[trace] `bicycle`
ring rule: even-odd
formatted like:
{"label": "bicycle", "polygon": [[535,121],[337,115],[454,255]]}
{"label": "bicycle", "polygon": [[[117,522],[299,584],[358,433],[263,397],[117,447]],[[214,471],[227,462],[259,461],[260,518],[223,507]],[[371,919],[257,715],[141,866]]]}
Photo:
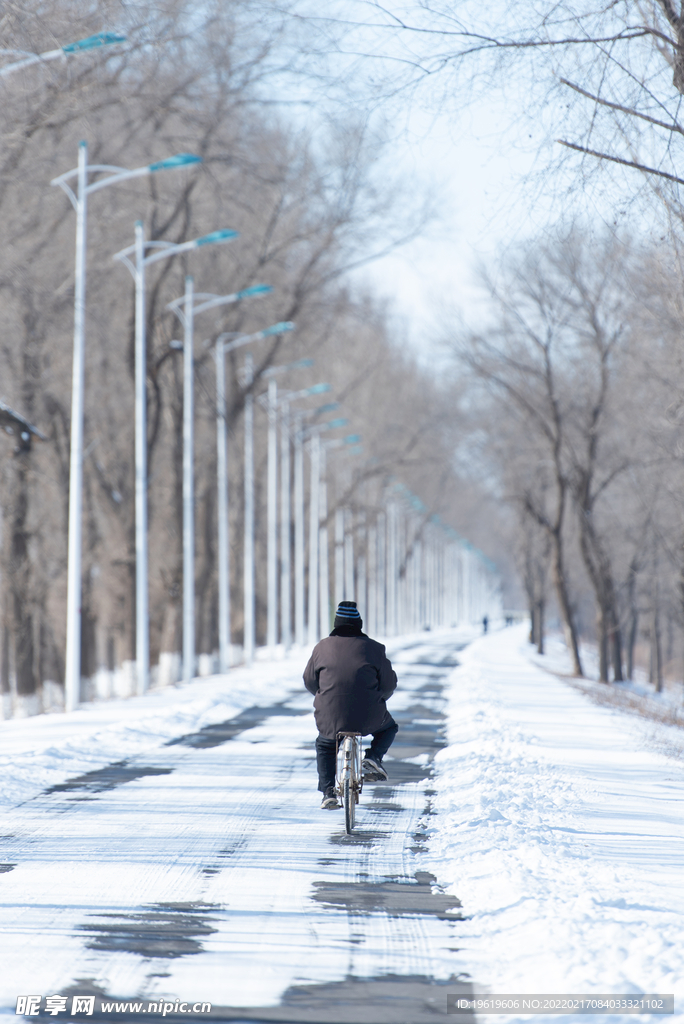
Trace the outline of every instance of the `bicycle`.
{"label": "bicycle", "polygon": [[340,732],[337,737],[337,766],[336,789],[342,801],[345,812],[345,829],[347,834],[351,835],[355,820],[355,809],[358,804],[363,785],[361,766],[361,744],[362,734],[355,732]]}

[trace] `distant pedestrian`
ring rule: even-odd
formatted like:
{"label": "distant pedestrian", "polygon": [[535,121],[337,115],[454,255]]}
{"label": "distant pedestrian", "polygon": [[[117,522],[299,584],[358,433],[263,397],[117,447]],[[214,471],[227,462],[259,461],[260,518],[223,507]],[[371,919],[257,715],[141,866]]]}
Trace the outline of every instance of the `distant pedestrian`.
{"label": "distant pedestrian", "polygon": [[482,620],[483,632],[485,635],[488,631],[488,626],[489,622],[488,617],[487,615],[484,615]]}
{"label": "distant pedestrian", "polygon": [[306,688],[314,695],[315,720],[319,733],[316,742],[319,789],[323,794],[322,809],[340,808],[335,788],[337,735],[341,732],[357,732],[363,735],[372,734],[372,741],[363,758],[362,767],[365,781],[385,781],[388,775],[381,762],[398,732],[398,726],[386,708],[386,701],[396,689],[397,678],[383,646],[362,632],[363,623],[355,602],[343,600],[338,606],[332,633],[315,646],[303,675]]}

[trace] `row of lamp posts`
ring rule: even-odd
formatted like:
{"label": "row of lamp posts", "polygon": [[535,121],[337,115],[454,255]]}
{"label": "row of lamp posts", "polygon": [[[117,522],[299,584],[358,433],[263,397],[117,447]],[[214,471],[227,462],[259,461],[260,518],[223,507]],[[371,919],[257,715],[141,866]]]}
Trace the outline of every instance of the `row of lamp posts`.
{"label": "row of lamp posts", "polygon": [[[475,549],[433,515],[402,484],[390,484],[384,500],[385,509],[366,522],[367,512],[355,515],[341,504],[334,511],[334,558],[330,559],[328,531],[327,452],[342,448],[354,453],[361,451],[359,434],[329,439],[325,432],[346,426],[344,417],[320,423],[320,414],[334,411],[339,403],[331,402],[307,414],[301,411],[292,414],[290,403],[297,398],[327,389],[327,384],[279,396],[274,379],[262,399],[268,414],[267,575],[267,645],[272,648],[278,641],[278,624],[280,620],[280,642],[285,650],[291,644],[291,541],[290,446],[294,446],[294,636],[296,644],[312,646],[329,627],[331,590],[336,600],[356,598],[370,630],[386,636],[480,620],[485,614],[495,619],[501,609],[496,574]],[[308,571],[308,599],[305,603],[304,514],[304,477],[303,454],[306,448],[310,461]],[[280,619],[277,606],[277,443],[276,426],[279,420],[281,432],[280,513]],[[331,560],[334,570],[334,586],[328,577]],[[291,367],[274,367],[272,375]]]}
{"label": "row of lamp posts", "polygon": [[[106,165],[88,165],[87,143],[80,143],[78,167],[52,180],[66,192],[77,213],[74,318],[68,547],[67,630],[65,685],[67,711],[77,707],[80,693],[82,517],[87,205],[89,195],[110,185],[162,171],[199,164],[202,158],[183,153],[133,170]],[[135,331],[135,483],[136,589],[136,670],[138,694],[145,692],[149,685],[149,631],[147,519],[146,355],[145,268],[161,260],[210,245],[226,243],[237,237],[237,232],[225,228],[182,243],[145,239],[142,221],[135,225],[135,242],[113,256],[129,268],[135,283],[136,302]],[[194,674],[195,650],[194,609],[194,491],[193,468],[194,415],[194,324],[196,315],[217,307],[272,291],[268,285],[259,285],[226,295],[195,293],[193,278],[187,275],[184,294],[168,305],[184,327],[184,341],[175,345],[184,350],[183,479],[183,679],[190,680]],[[226,344],[225,334],[217,342],[217,368],[229,349],[291,330],[293,323],[279,323],[256,333],[239,337]],[[222,607],[221,612],[222,661],[226,664],[229,641],[229,604],[225,599],[227,583],[224,573],[221,580]],[[219,481],[219,502],[227,507],[227,476]],[[218,384],[224,393],[216,399],[222,403],[224,424],[222,440],[225,447],[225,376]],[[219,537],[227,568],[228,541],[223,531]],[[90,174],[105,175],[91,182]],[[76,177],[75,192],[69,183]],[[247,403],[251,414],[251,395]]]}
{"label": "row of lamp posts", "polygon": [[[89,195],[108,186],[163,171],[201,163],[201,157],[185,153],[134,169],[88,163],[87,143],[80,143],[78,166],[50,182],[65,191],[76,212],[76,239],[67,580],[67,632],[65,678],[66,710],[75,708],[80,697],[82,521],[86,275],[87,260],[87,209]],[[177,244],[145,239],[142,222],[136,222],[134,244],[116,254],[134,277],[136,298],[135,333],[135,517],[136,559],[136,670],[138,694],[145,692],[149,684],[149,613],[148,588],[145,288],[145,270],[150,264],[209,244],[224,243],[238,236],[236,231],[220,230],[194,240]],[[195,295],[192,277],[187,277],[184,295],[169,305],[184,327],[184,387],[183,468],[183,678],[189,680],[194,673],[194,569],[193,398],[193,348],[195,315],[214,307],[272,291],[268,285],[258,285],[227,296]],[[251,335],[218,339],[215,349],[217,369],[217,441],[218,451],[220,656],[222,671],[230,664],[229,548],[227,534],[227,476],[226,463],[225,354],[233,348],[293,329],[293,323],[280,323]],[[0,68],[0,78],[28,67],[126,42],[125,35],[105,31],[39,54],[16,50],[0,50],[1,55],[19,58]],[[245,574],[245,649],[249,656],[254,650],[253,535],[253,462],[250,458],[252,499],[250,513],[252,523],[251,562]],[[248,388],[245,418],[253,417],[253,399]]]}
{"label": "row of lamp posts", "polygon": [[[307,641],[311,646],[328,627],[330,611],[326,451],[347,445],[358,452],[359,435],[327,440],[321,434],[347,425],[344,418],[308,423],[306,413],[290,411],[293,401],[330,390],[326,383],[278,396],[275,374],[313,362],[303,360],[271,370],[267,396],[268,428],[267,571],[267,645],[276,646],[280,605],[280,639],[286,649],[292,638],[290,523],[290,446],[294,448],[294,640],[300,646],[305,643],[304,488],[303,452],[306,444],[310,455],[308,592]],[[344,526],[348,512],[338,507],[335,517],[335,600],[362,592],[370,629],[390,634],[429,623],[444,624],[449,617],[470,620],[497,604],[490,573],[483,570],[481,557],[454,535],[446,543],[433,523],[426,542],[415,540],[400,552],[399,531],[402,504],[390,500],[387,510],[365,534],[366,551],[354,569],[353,532]],[[67,711],[77,706],[80,692],[82,503],[87,229],[87,202],[91,193],[132,179],[200,163],[201,157],[184,153],[131,170],[110,165],[88,164],[87,143],[80,143],[78,166],[50,182],[64,190],[77,211],[68,544],[67,629],[65,685]],[[149,684],[149,610],[148,606],[145,269],[154,262],[209,245],[232,241],[238,232],[224,229],[181,244],[145,239],[142,221],[136,222],[134,243],[114,256],[129,268],[135,283],[135,525],[136,547],[136,664],[138,693],[145,693]],[[271,287],[261,284],[224,296],[195,292],[193,278],[188,275],[184,294],[168,305],[184,327],[184,341],[170,343],[184,352],[183,478],[183,679],[188,681],[194,676],[195,650],[194,605],[193,352],[195,316],[210,309],[269,292]],[[261,339],[289,331],[295,326],[288,321],[248,335],[222,334],[215,343],[216,377],[219,599],[219,662],[222,673],[230,667],[231,634],[225,362],[226,353]],[[255,650],[255,543],[252,354],[248,352],[244,363],[245,413],[244,658],[250,664]],[[102,33],[42,54],[1,51],[21,58],[0,69],[0,77],[22,68],[125,41],[124,35]],[[277,420],[281,419],[280,598],[278,603]],[[313,415],[335,410],[335,401],[313,410]],[[422,511],[410,495],[414,514]]]}

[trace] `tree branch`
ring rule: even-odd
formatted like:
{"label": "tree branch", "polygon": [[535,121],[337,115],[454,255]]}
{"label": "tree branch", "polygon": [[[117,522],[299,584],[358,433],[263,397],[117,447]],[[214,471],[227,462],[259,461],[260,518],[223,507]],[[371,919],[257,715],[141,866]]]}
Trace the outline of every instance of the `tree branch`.
{"label": "tree branch", "polygon": [[641,119],[672,132],[676,132],[684,135],[684,128],[676,124],[669,124],[645,114],[641,113],[633,108],[629,108],[613,102],[606,100],[583,89],[577,85],[561,77],[560,82],[582,95],[594,101],[599,104],[607,107]]}
{"label": "tree branch", "polygon": [[664,178],[673,182],[684,185],[684,179],[660,170],[643,165],[639,163],[596,151],[590,149],[565,140],[557,139],[558,143],[569,148],[585,154],[590,155],[613,162]]}

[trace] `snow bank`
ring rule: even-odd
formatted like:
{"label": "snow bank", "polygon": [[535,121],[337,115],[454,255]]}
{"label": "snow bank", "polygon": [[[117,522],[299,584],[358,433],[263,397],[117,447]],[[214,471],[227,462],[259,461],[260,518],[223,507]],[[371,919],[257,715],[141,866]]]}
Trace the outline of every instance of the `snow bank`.
{"label": "snow bank", "polygon": [[0,806],[12,806],[33,798],[46,788],[117,761],[150,753],[188,732],[228,720],[247,707],[282,701],[293,690],[302,688],[301,676],[308,652],[294,652],[286,659],[275,662],[260,662],[258,666],[234,668],[228,676],[214,676],[131,699],[86,703],[74,712],[0,721],[0,771],[2,778]]}
{"label": "snow bank", "polygon": [[684,1020],[684,825],[682,821],[683,764],[657,753],[650,742],[654,725],[607,707],[598,707],[565,682],[532,663],[523,625],[482,637],[460,654],[461,666],[452,673],[449,704],[449,745],[438,754],[437,828],[430,839],[429,868],[462,902],[468,920],[462,925],[460,956],[470,963],[470,976],[492,993],[675,993],[675,1019]]}

